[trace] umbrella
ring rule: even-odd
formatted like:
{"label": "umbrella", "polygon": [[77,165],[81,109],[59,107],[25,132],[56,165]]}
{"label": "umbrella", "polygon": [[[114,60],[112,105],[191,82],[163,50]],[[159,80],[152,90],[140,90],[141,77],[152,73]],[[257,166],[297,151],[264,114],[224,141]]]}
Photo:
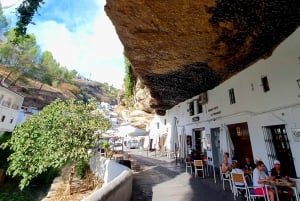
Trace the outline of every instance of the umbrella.
{"label": "umbrella", "polygon": [[234,153],[234,146],[231,139],[228,128],[225,124],[222,128],[222,131],[220,137],[220,150],[223,155],[226,152],[228,152],[231,158],[233,157]]}
{"label": "umbrella", "polygon": [[181,159],[185,159],[187,155],[187,146],[186,137],[184,125],[181,130],[181,134],[180,137],[181,135],[179,146],[179,156]]}
{"label": "umbrella", "polygon": [[119,132],[117,134],[118,136],[123,137],[130,136],[130,137],[147,136],[148,134],[148,132],[142,129],[140,129],[131,125],[127,124],[129,125],[121,125],[118,129]]}
{"label": "umbrella", "polygon": [[176,151],[176,150],[178,146],[178,134],[177,130],[176,121],[177,120],[175,116],[174,118],[173,121],[171,124],[171,133],[169,138],[170,146],[170,151],[172,152]]}

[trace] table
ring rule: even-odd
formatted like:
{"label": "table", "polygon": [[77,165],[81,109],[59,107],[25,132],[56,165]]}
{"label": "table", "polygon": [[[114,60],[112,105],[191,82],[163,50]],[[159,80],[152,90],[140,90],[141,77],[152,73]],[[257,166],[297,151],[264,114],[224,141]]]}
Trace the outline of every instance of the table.
{"label": "table", "polygon": [[271,181],[267,181],[266,184],[270,186],[274,187],[276,193],[276,197],[278,201],[279,201],[279,199],[277,187],[287,187],[292,189],[295,195],[296,199],[296,201],[300,201],[298,191],[297,193],[296,182],[294,182],[286,180],[269,180]]}

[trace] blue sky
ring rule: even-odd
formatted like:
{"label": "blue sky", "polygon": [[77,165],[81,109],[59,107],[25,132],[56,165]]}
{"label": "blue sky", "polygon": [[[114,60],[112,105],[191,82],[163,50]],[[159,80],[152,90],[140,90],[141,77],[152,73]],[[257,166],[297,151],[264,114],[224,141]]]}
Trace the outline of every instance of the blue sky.
{"label": "blue sky", "polygon": [[[43,51],[48,50],[52,52],[55,59],[63,66],[66,66],[69,70],[74,69],[86,77],[101,82],[106,82],[118,88],[122,87],[124,75],[124,66],[123,47],[119,40],[114,28],[111,22],[104,11],[105,0],[45,0],[45,3],[34,18],[35,25],[28,26],[28,33],[34,33],[40,46]],[[12,13],[17,5],[7,9],[3,9],[7,16],[14,17]],[[0,0],[4,6],[11,4],[16,0]]]}

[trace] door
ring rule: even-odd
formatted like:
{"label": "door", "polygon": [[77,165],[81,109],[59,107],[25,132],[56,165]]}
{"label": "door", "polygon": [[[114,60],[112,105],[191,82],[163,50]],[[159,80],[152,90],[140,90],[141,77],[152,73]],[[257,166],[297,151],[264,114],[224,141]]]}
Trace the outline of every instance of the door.
{"label": "door", "polygon": [[234,155],[233,159],[237,160],[239,162],[240,166],[240,167],[244,167],[245,163],[245,158],[246,156],[253,160],[253,155],[251,143],[248,128],[248,126],[246,122],[242,123],[228,125],[228,129],[234,146]]}
{"label": "door", "polygon": [[293,157],[291,150],[287,133],[285,127],[285,125],[276,125],[274,126],[264,127],[264,137],[267,149],[269,162],[270,164],[270,168],[274,167],[273,166],[273,162],[276,158],[277,159],[282,163],[281,167],[284,171],[289,173],[289,176],[294,177],[296,176],[296,174]]}

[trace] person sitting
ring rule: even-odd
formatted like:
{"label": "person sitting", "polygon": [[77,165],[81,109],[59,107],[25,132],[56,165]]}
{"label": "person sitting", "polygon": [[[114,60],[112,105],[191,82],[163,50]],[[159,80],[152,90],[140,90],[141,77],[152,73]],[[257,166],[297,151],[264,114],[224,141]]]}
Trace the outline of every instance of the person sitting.
{"label": "person sitting", "polygon": [[[233,161],[231,172],[231,173],[235,173],[242,174],[245,172],[243,170],[239,168],[239,165],[237,161]],[[241,182],[235,182],[235,186],[240,187],[245,187],[245,184]],[[240,191],[238,192],[240,192],[240,196],[244,197],[242,196],[244,196],[246,191],[244,190]]]}
{"label": "person sitting", "polygon": [[232,159],[227,151],[226,153],[225,151],[223,158],[223,159],[227,159],[230,166],[232,165]]}
{"label": "person sitting", "polygon": [[[278,160],[274,160],[274,166],[271,170],[271,176],[273,180],[280,179],[284,179],[288,180],[289,177],[287,175],[283,170],[282,172],[280,161]],[[278,191],[278,195],[281,197],[283,196],[283,192],[285,191],[288,192],[288,198],[290,201],[293,197],[293,190],[287,187],[277,187]]]}
{"label": "person sitting", "polygon": [[226,178],[229,178],[229,175],[231,167],[228,162],[228,159],[226,158],[224,158],[221,168],[222,173],[227,173],[223,176]]}
{"label": "person sitting", "polygon": [[[257,168],[257,166],[258,162],[263,160],[259,157],[256,157],[255,162]],[[264,166],[264,171],[267,176],[269,176],[269,174],[268,170],[266,166]]]}
{"label": "person sitting", "polygon": [[247,155],[245,158],[245,163],[244,170],[251,172],[255,169],[256,165],[252,162],[251,161],[249,157]]}
{"label": "person sitting", "polygon": [[268,193],[270,201],[275,201],[275,192],[273,189],[269,188],[265,188],[265,182],[269,181],[268,177],[265,173],[264,171],[265,167],[264,163],[262,161],[258,161],[257,163],[257,167],[254,169],[253,174],[253,181],[254,193],[257,195],[265,195]]}

